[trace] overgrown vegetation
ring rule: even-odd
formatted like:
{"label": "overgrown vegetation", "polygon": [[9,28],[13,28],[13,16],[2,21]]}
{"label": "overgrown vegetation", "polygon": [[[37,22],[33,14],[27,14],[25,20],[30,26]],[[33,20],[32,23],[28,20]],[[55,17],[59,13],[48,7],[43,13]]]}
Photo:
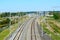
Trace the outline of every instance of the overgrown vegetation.
{"label": "overgrown vegetation", "polygon": [[[60,22],[58,20],[60,20],[60,11],[49,11],[49,15],[53,15],[53,16],[48,16],[48,17],[47,16],[45,21],[46,21],[46,23],[44,22],[43,21],[40,23],[41,27],[43,27],[43,31],[49,35],[49,34],[52,34],[50,36],[52,38],[52,40],[60,40],[60,25],[59,24]],[[51,29],[46,25],[47,22],[48,24],[52,29]],[[57,24],[58,24],[58,25]],[[53,30],[52,30],[53,29]],[[51,30],[52,30],[52,31]]]}
{"label": "overgrown vegetation", "polygon": [[[13,13],[7,12],[3,12],[5,13],[1,13],[0,16],[0,40],[4,40],[5,38],[6,37],[11,34],[9,33],[14,31],[18,28],[19,24],[18,26],[18,20],[20,22],[24,22],[25,21],[27,17],[24,18],[23,16],[27,14],[28,13],[21,12]],[[16,16],[21,16],[19,17],[19,18]],[[21,19],[20,17],[21,17],[23,18]],[[11,28],[10,29],[10,27],[11,27]]]}
{"label": "overgrown vegetation", "polygon": [[60,19],[60,11],[49,11],[49,14],[54,16],[52,17],[57,20]]}

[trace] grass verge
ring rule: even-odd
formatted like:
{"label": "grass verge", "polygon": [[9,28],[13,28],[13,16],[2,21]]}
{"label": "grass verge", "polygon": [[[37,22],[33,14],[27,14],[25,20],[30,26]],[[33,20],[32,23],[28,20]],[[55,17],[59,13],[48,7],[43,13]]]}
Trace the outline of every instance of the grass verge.
{"label": "grass verge", "polygon": [[0,40],[4,40],[4,39],[8,34],[9,36],[10,30],[8,28],[6,29],[0,33]]}

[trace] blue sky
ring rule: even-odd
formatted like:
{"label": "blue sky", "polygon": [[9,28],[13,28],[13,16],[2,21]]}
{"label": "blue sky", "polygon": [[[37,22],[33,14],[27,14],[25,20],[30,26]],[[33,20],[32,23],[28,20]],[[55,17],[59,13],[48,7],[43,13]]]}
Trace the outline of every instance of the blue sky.
{"label": "blue sky", "polygon": [[17,12],[22,11],[49,11],[50,9],[50,11],[54,9],[55,10],[60,10],[60,0],[0,0],[0,12],[6,12],[4,11],[9,12],[9,11],[12,12],[16,12],[19,11]]}

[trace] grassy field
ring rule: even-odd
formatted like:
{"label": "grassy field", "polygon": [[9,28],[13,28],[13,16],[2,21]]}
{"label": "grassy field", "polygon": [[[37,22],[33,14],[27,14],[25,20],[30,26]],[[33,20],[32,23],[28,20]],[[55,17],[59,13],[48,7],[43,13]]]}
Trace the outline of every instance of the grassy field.
{"label": "grassy field", "polygon": [[6,29],[0,33],[0,40],[4,40],[4,39],[10,32],[9,28],[7,29]]}
{"label": "grassy field", "polygon": [[[59,22],[51,17],[48,17],[46,20],[46,24],[44,21],[40,22],[41,27],[43,27],[43,31],[47,34],[48,34],[48,35],[49,36],[53,39],[51,40],[60,40],[60,25],[56,25],[59,24],[60,24],[60,22]],[[47,24],[50,26],[49,28],[47,25]],[[52,35],[49,35],[49,33],[50,34]],[[39,19],[39,21],[40,21],[40,20]],[[55,22],[56,22],[56,23],[55,24]],[[51,28],[51,29],[50,30],[50,28]],[[51,30],[52,30],[52,31],[51,32]]]}

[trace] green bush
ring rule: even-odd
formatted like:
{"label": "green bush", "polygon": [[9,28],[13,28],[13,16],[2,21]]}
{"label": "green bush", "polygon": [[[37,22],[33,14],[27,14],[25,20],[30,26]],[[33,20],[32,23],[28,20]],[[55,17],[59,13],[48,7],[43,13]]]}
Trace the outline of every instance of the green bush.
{"label": "green bush", "polygon": [[54,11],[53,14],[54,19],[60,19],[60,12],[58,11]]}

